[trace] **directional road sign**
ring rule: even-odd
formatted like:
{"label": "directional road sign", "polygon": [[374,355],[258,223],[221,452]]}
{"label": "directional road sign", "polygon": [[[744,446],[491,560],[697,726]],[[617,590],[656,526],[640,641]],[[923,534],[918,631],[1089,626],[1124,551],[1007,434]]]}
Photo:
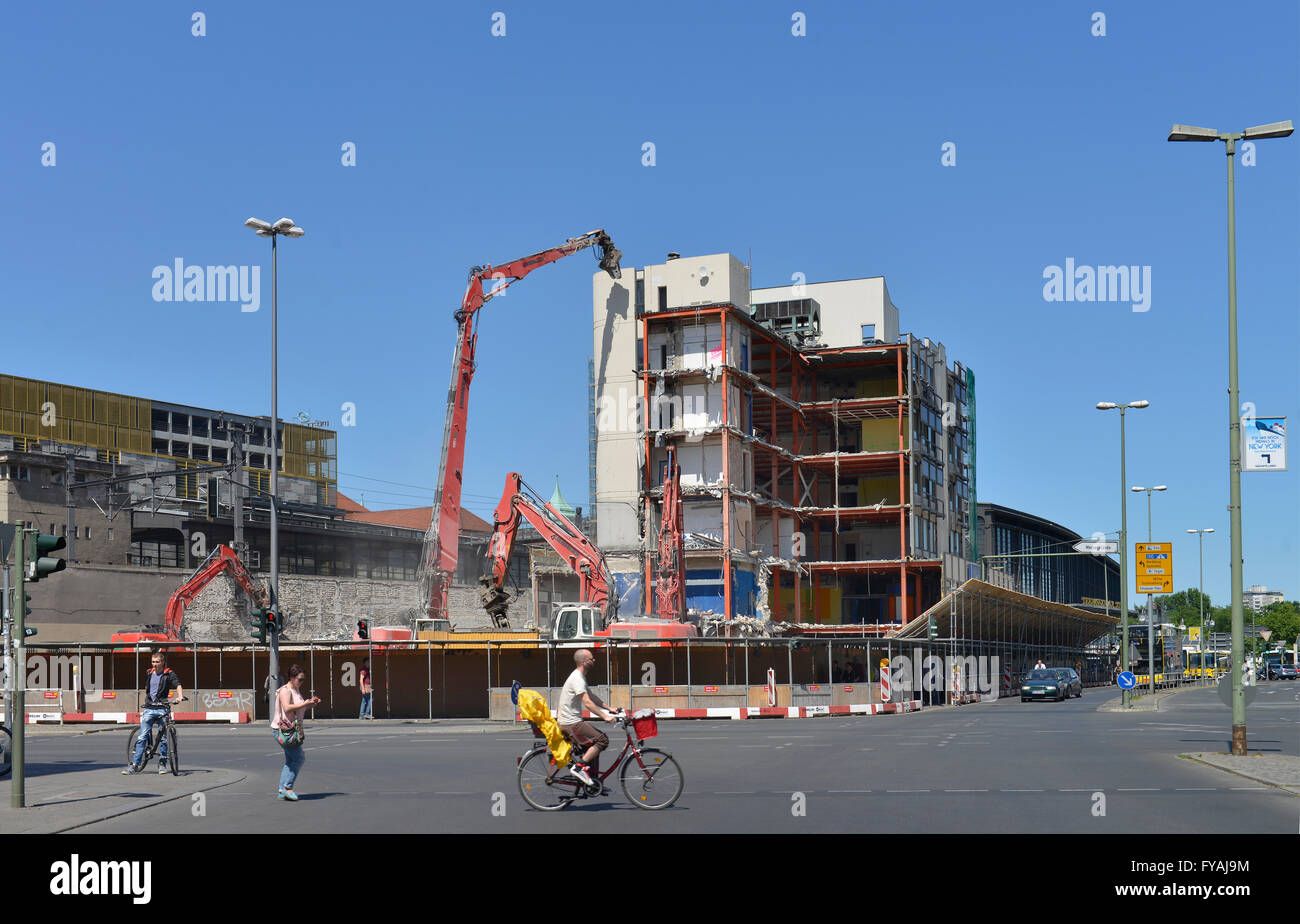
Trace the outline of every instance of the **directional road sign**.
{"label": "directional road sign", "polygon": [[1173,592],[1172,543],[1135,543],[1135,551],[1137,589],[1139,593],[1169,594]]}
{"label": "directional road sign", "polygon": [[1119,550],[1119,541],[1099,540],[1083,540],[1073,545],[1073,551],[1095,555],[1117,554]]}
{"label": "directional road sign", "polygon": [[1120,688],[1126,690],[1133,689],[1136,685],[1136,677],[1133,672],[1125,671],[1117,675],[1117,683]]}

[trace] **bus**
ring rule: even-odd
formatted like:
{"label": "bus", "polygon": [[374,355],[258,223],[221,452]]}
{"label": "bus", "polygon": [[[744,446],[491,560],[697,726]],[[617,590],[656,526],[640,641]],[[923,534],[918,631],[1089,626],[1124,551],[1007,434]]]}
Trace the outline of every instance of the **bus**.
{"label": "bus", "polygon": [[1179,639],[1175,632],[1167,632],[1165,625],[1155,632],[1151,648],[1154,652],[1154,659],[1148,651],[1148,640],[1145,628],[1138,626],[1135,639],[1132,628],[1130,632],[1130,671],[1135,674],[1138,687],[1151,684],[1151,670],[1154,665],[1154,683],[1159,684],[1181,680],[1184,672],[1183,657],[1177,646]]}
{"label": "bus", "polygon": [[1225,650],[1208,650],[1202,651],[1192,647],[1185,647],[1183,651],[1183,675],[1185,679],[1217,678],[1231,671],[1231,653]]}

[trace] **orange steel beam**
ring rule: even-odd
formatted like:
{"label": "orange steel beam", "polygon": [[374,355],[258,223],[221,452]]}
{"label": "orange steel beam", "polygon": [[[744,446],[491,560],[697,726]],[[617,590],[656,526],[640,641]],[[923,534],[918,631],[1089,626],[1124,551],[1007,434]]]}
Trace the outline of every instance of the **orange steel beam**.
{"label": "orange steel beam", "polygon": [[[652,501],[649,493],[653,486],[653,475],[651,467],[651,441],[649,437],[650,422],[650,383],[648,375],[643,377],[643,404],[645,419],[643,423],[643,433],[645,442],[643,480],[646,493],[644,498],[645,510],[644,528],[647,532],[647,540],[652,521]],[[648,544],[643,541],[644,561],[644,579],[642,592],[645,605],[641,612],[649,612],[652,599],[652,567]],[[649,370],[649,330],[648,315],[642,315],[640,323],[642,338],[642,371]]]}
{"label": "orange steel beam", "polygon": [[730,358],[727,347],[727,331],[730,312],[725,309],[720,312],[722,372],[721,377],[722,400],[723,502],[723,550],[724,620],[733,619],[731,533],[731,498],[730,453],[729,381],[728,366]]}
{"label": "orange steel beam", "polygon": [[897,615],[903,624],[908,623],[908,595],[907,574],[905,562],[907,557],[907,533],[906,526],[909,504],[905,493],[906,483],[904,468],[904,462],[907,457],[904,448],[904,404],[901,398],[903,394],[903,353],[900,349],[896,354],[896,369],[898,393],[900,397],[897,410],[898,422],[898,444],[899,452],[898,461],[900,506],[899,511],[900,539],[900,561],[899,570],[901,605],[902,612]]}

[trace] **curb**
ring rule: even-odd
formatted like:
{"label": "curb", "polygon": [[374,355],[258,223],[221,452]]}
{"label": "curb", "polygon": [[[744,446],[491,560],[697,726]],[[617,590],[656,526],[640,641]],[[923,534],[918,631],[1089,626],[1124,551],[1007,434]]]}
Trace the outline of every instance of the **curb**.
{"label": "curb", "polygon": [[1221,772],[1225,772],[1253,782],[1257,782],[1286,793],[1300,797],[1300,787],[1276,783],[1256,776],[1252,776],[1245,773],[1210,762],[1190,754],[1178,754],[1178,758],[1188,760]]}
{"label": "curb", "polygon": [[145,805],[131,805],[117,811],[92,819],[84,819],[67,826],[46,833],[56,834],[63,833],[146,809],[162,805],[185,798],[191,797],[197,793],[207,792],[242,782],[248,778],[246,774],[235,779],[161,799]]}

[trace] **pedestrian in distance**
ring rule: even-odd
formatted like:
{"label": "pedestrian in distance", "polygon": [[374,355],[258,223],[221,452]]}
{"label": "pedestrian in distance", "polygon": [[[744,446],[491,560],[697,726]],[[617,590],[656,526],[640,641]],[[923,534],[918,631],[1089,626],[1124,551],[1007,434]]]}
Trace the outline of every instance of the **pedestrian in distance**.
{"label": "pedestrian in distance", "polygon": [[306,676],[301,667],[295,664],[289,668],[288,680],[277,692],[272,712],[271,726],[284,754],[284,766],[281,773],[278,798],[287,801],[299,801],[294,791],[294,785],[305,760],[302,746],[304,738],[303,719],[305,711],[321,701],[319,697],[304,700],[301,691]]}
{"label": "pedestrian in distance", "polygon": [[1046,666],[1040,657],[1034,667],[1035,670],[1044,669],[1046,668]]}
{"label": "pedestrian in distance", "polygon": [[363,660],[360,675],[361,705],[359,719],[373,719],[372,694],[373,690],[368,658]]}
{"label": "pedestrian in distance", "polygon": [[[166,703],[172,691],[176,692],[175,699],[179,700],[183,695],[182,685],[177,675],[167,666],[165,652],[159,651],[152,655],[150,668],[147,675],[145,704],[141,711],[140,730],[131,763],[122,771],[123,775],[141,772],[144,752],[155,724],[164,721],[167,713]],[[159,748],[159,774],[167,773],[168,755],[168,741],[164,733]]]}

